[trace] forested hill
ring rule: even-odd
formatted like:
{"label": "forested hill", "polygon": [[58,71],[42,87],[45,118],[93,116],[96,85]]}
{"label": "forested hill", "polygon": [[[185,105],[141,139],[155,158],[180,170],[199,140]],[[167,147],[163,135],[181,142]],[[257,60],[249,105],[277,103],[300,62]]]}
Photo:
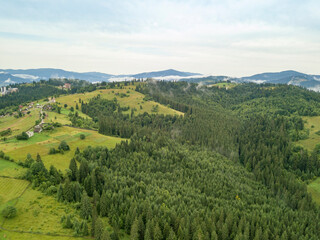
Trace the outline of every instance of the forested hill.
{"label": "forested hill", "polygon": [[[146,82],[134,81],[130,82],[94,85],[96,89],[126,89],[144,94],[143,102],[136,106],[142,110],[145,102],[152,100],[182,112],[184,115],[157,114],[156,105],[151,113],[136,114],[136,110],[121,105],[117,98],[105,98],[99,94],[86,101],[76,98],[77,109],[87,116],[88,126],[96,127],[99,133],[129,139],[120,143],[113,149],[87,146],[84,150],[76,150],[66,173],[60,173],[53,165],[48,171],[45,167],[39,155],[35,161],[29,156],[23,165],[29,168],[25,178],[33,182],[33,187],[45,192],[54,192],[54,196],[61,202],[74,206],[78,215],[68,214],[60,219],[63,225],[74,230],[76,235],[83,236],[90,234],[97,239],[124,239],[128,236],[133,240],[144,240],[184,239],[188,240],[213,239],[229,240],[234,239],[256,240],[279,239],[287,240],[318,239],[320,226],[320,209],[307,191],[306,182],[320,176],[319,147],[310,152],[295,144],[307,134],[302,116],[320,116],[320,94],[293,86],[244,84],[234,85],[229,88],[210,87],[182,82]],[[83,119],[78,112],[70,112],[68,116],[74,126],[78,127]]]}

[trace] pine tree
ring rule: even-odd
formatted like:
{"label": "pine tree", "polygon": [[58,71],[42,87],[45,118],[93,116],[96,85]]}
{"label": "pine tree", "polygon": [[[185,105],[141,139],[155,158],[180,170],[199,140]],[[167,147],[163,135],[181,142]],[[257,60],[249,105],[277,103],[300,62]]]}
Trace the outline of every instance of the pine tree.
{"label": "pine tree", "polygon": [[92,183],[92,179],[90,175],[86,177],[84,181],[84,187],[89,197],[90,195],[90,197],[93,196],[94,189]]}
{"label": "pine tree", "polygon": [[100,240],[101,240],[104,230],[104,226],[102,220],[99,218],[98,217],[95,223],[95,234],[94,232],[95,239]]}
{"label": "pine tree", "polygon": [[173,230],[171,229],[170,228],[169,237],[168,235],[168,240],[176,240],[177,239],[175,234]]}
{"label": "pine tree", "polygon": [[71,171],[71,181],[75,181],[77,180],[78,170],[76,161],[73,157],[70,161],[69,168]]}
{"label": "pine tree", "polygon": [[139,235],[139,239],[143,239],[144,237],[145,228],[142,218],[141,214],[138,219],[138,227]]}
{"label": "pine tree", "polygon": [[215,230],[213,230],[211,234],[211,240],[218,240],[218,236]]}
{"label": "pine tree", "polygon": [[101,237],[101,240],[111,240],[111,238],[109,232],[106,230],[105,229]]}
{"label": "pine tree", "polygon": [[80,150],[78,146],[75,151],[75,155],[76,155],[80,154]]}
{"label": "pine tree", "polygon": [[87,160],[83,159],[82,159],[79,169],[79,182],[82,183],[83,183],[86,178],[87,177],[89,173],[89,169]]}
{"label": "pine tree", "polygon": [[131,228],[130,235],[130,239],[133,240],[139,240],[139,231],[138,226],[139,222],[138,224],[138,219],[135,219],[135,220],[132,225]]}
{"label": "pine tree", "polygon": [[227,240],[229,236],[229,232],[227,223],[225,223],[222,228],[222,240]]}
{"label": "pine tree", "polygon": [[100,199],[100,214],[102,217],[106,217],[108,213],[107,214],[108,209],[107,202],[107,197],[105,191],[103,191]]}
{"label": "pine tree", "polygon": [[144,236],[144,240],[152,240],[151,234],[149,228],[146,228],[145,235]]}
{"label": "pine tree", "polygon": [[92,210],[92,224],[91,231],[91,235],[94,236],[95,232],[96,221],[98,217],[97,210],[95,205],[93,205]]}
{"label": "pine tree", "polygon": [[84,190],[82,195],[81,202],[80,210],[80,214],[82,218],[87,219],[91,216],[92,213],[90,200],[88,196],[87,195],[86,191]]}
{"label": "pine tree", "polygon": [[89,233],[88,225],[86,220],[83,220],[81,224],[81,231],[83,236],[87,236]]}
{"label": "pine tree", "polygon": [[72,187],[70,182],[69,179],[66,179],[66,182],[65,182],[63,190],[64,190],[64,199],[69,202],[72,202],[74,199],[74,195]]}
{"label": "pine tree", "polygon": [[69,229],[71,229],[73,225],[71,220],[71,216],[69,215],[67,215],[66,222],[65,223],[65,227]]}
{"label": "pine tree", "polygon": [[162,240],[163,235],[162,234],[159,224],[160,223],[156,223],[156,225],[154,231],[154,240]]}
{"label": "pine tree", "polygon": [[59,202],[62,202],[64,199],[64,195],[63,191],[64,193],[63,189],[62,184],[60,184],[57,192],[57,198]]}

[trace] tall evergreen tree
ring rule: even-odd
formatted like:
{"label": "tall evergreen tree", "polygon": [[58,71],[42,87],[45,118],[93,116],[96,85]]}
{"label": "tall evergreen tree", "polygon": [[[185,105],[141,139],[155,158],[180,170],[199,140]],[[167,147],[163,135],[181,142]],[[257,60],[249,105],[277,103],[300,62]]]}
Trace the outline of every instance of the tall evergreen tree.
{"label": "tall evergreen tree", "polygon": [[130,236],[130,240],[139,240],[139,232],[138,219],[135,219],[131,227]]}
{"label": "tall evergreen tree", "polygon": [[106,217],[107,215],[108,208],[107,203],[107,199],[106,192],[103,190],[102,194],[100,198],[100,214],[102,217]]}
{"label": "tall evergreen tree", "polygon": [[87,195],[86,191],[84,190],[82,195],[81,202],[80,210],[80,214],[83,219],[87,219],[91,216],[92,212],[92,208],[90,200],[88,196]]}
{"label": "tall evergreen tree", "polygon": [[70,161],[69,168],[71,171],[71,181],[76,181],[77,179],[78,173],[78,169],[77,164],[75,158],[72,158]]}

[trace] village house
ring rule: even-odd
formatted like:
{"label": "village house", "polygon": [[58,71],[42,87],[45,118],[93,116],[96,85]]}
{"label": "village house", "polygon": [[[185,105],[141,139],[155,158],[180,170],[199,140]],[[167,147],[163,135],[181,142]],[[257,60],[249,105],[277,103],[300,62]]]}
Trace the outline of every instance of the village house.
{"label": "village house", "polygon": [[69,83],[65,83],[63,87],[64,87],[64,89],[70,90],[71,88],[71,84]]}
{"label": "village house", "polygon": [[40,133],[42,131],[42,127],[40,125],[36,125],[34,128],[34,133]]}
{"label": "village house", "polygon": [[29,138],[33,136],[34,136],[34,132],[32,131],[27,131],[26,134],[27,134]]}

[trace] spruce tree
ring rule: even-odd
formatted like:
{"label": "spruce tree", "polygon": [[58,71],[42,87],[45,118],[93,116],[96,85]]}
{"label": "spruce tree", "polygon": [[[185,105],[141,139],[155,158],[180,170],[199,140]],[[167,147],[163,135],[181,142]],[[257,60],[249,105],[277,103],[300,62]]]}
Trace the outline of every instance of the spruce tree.
{"label": "spruce tree", "polygon": [[132,225],[131,227],[130,236],[130,240],[139,240],[139,231],[138,226],[139,222],[138,224],[138,219],[135,219],[135,220]]}
{"label": "spruce tree", "polygon": [[157,222],[154,229],[154,238],[152,239],[157,240],[162,240],[162,238],[163,236],[158,222]]}
{"label": "spruce tree", "polygon": [[91,207],[91,203],[89,197],[87,195],[86,191],[84,190],[82,195],[81,202],[80,210],[80,214],[83,219],[87,219],[91,216],[92,212]]}
{"label": "spruce tree", "polygon": [[146,228],[145,235],[144,236],[144,240],[152,240],[152,237],[150,236],[152,236],[150,232],[149,228]]}
{"label": "spruce tree", "polygon": [[60,184],[57,192],[57,198],[59,202],[62,202],[64,200],[64,196],[62,184]]}
{"label": "spruce tree", "polygon": [[94,189],[92,183],[92,179],[90,175],[88,175],[85,179],[84,183],[84,187],[88,195],[88,196],[92,197],[93,195]]}
{"label": "spruce tree", "polygon": [[95,232],[96,220],[97,222],[98,215],[97,210],[95,205],[93,205],[92,210],[92,224],[91,231],[91,235],[94,236]]}
{"label": "spruce tree", "polygon": [[78,172],[77,164],[75,158],[72,158],[70,161],[69,168],[71,171],[71,181],[75,181],[77,180]]}
{"label": "spruce tree", "polygon": [[101,196],[100,199],[100,214],[102,217],[106,217],[107,215],[108,206],[107,205],[107,197],[105,191],[103,191]]}
{"label": "spruce tree", "polygon": [[100,240],[101,240],[104,230],[104,226],[102,221],[101,218],[98,217],[96,220],[95,225],[94,235],[95,239]]}
{"label": "spruce tree", "polygon": [[175,234],[173,230],[171,228],[169,232],[168,240],[176,240],[177,239]]}
{"label": "spruce tree", "polygon": [[89,173],[89,169],[87,160],[86,159],[82,159],[81,162],[79,169],[79,182],[82,183],[83,183],[86,178],[87,177]]}
{"label": "spruce tree", "polygon": [[111,238],[109,232],[106,230],[105,229],[101,237],[101,240],[111,240]]}
{"label": "spruce tree", "polygon": [[66,179],[66,181],[63,188],[64,192],[64,199],[69,202],[72,202],[74,199],[74,194],[71,183],[70,183],[69,179]]}

